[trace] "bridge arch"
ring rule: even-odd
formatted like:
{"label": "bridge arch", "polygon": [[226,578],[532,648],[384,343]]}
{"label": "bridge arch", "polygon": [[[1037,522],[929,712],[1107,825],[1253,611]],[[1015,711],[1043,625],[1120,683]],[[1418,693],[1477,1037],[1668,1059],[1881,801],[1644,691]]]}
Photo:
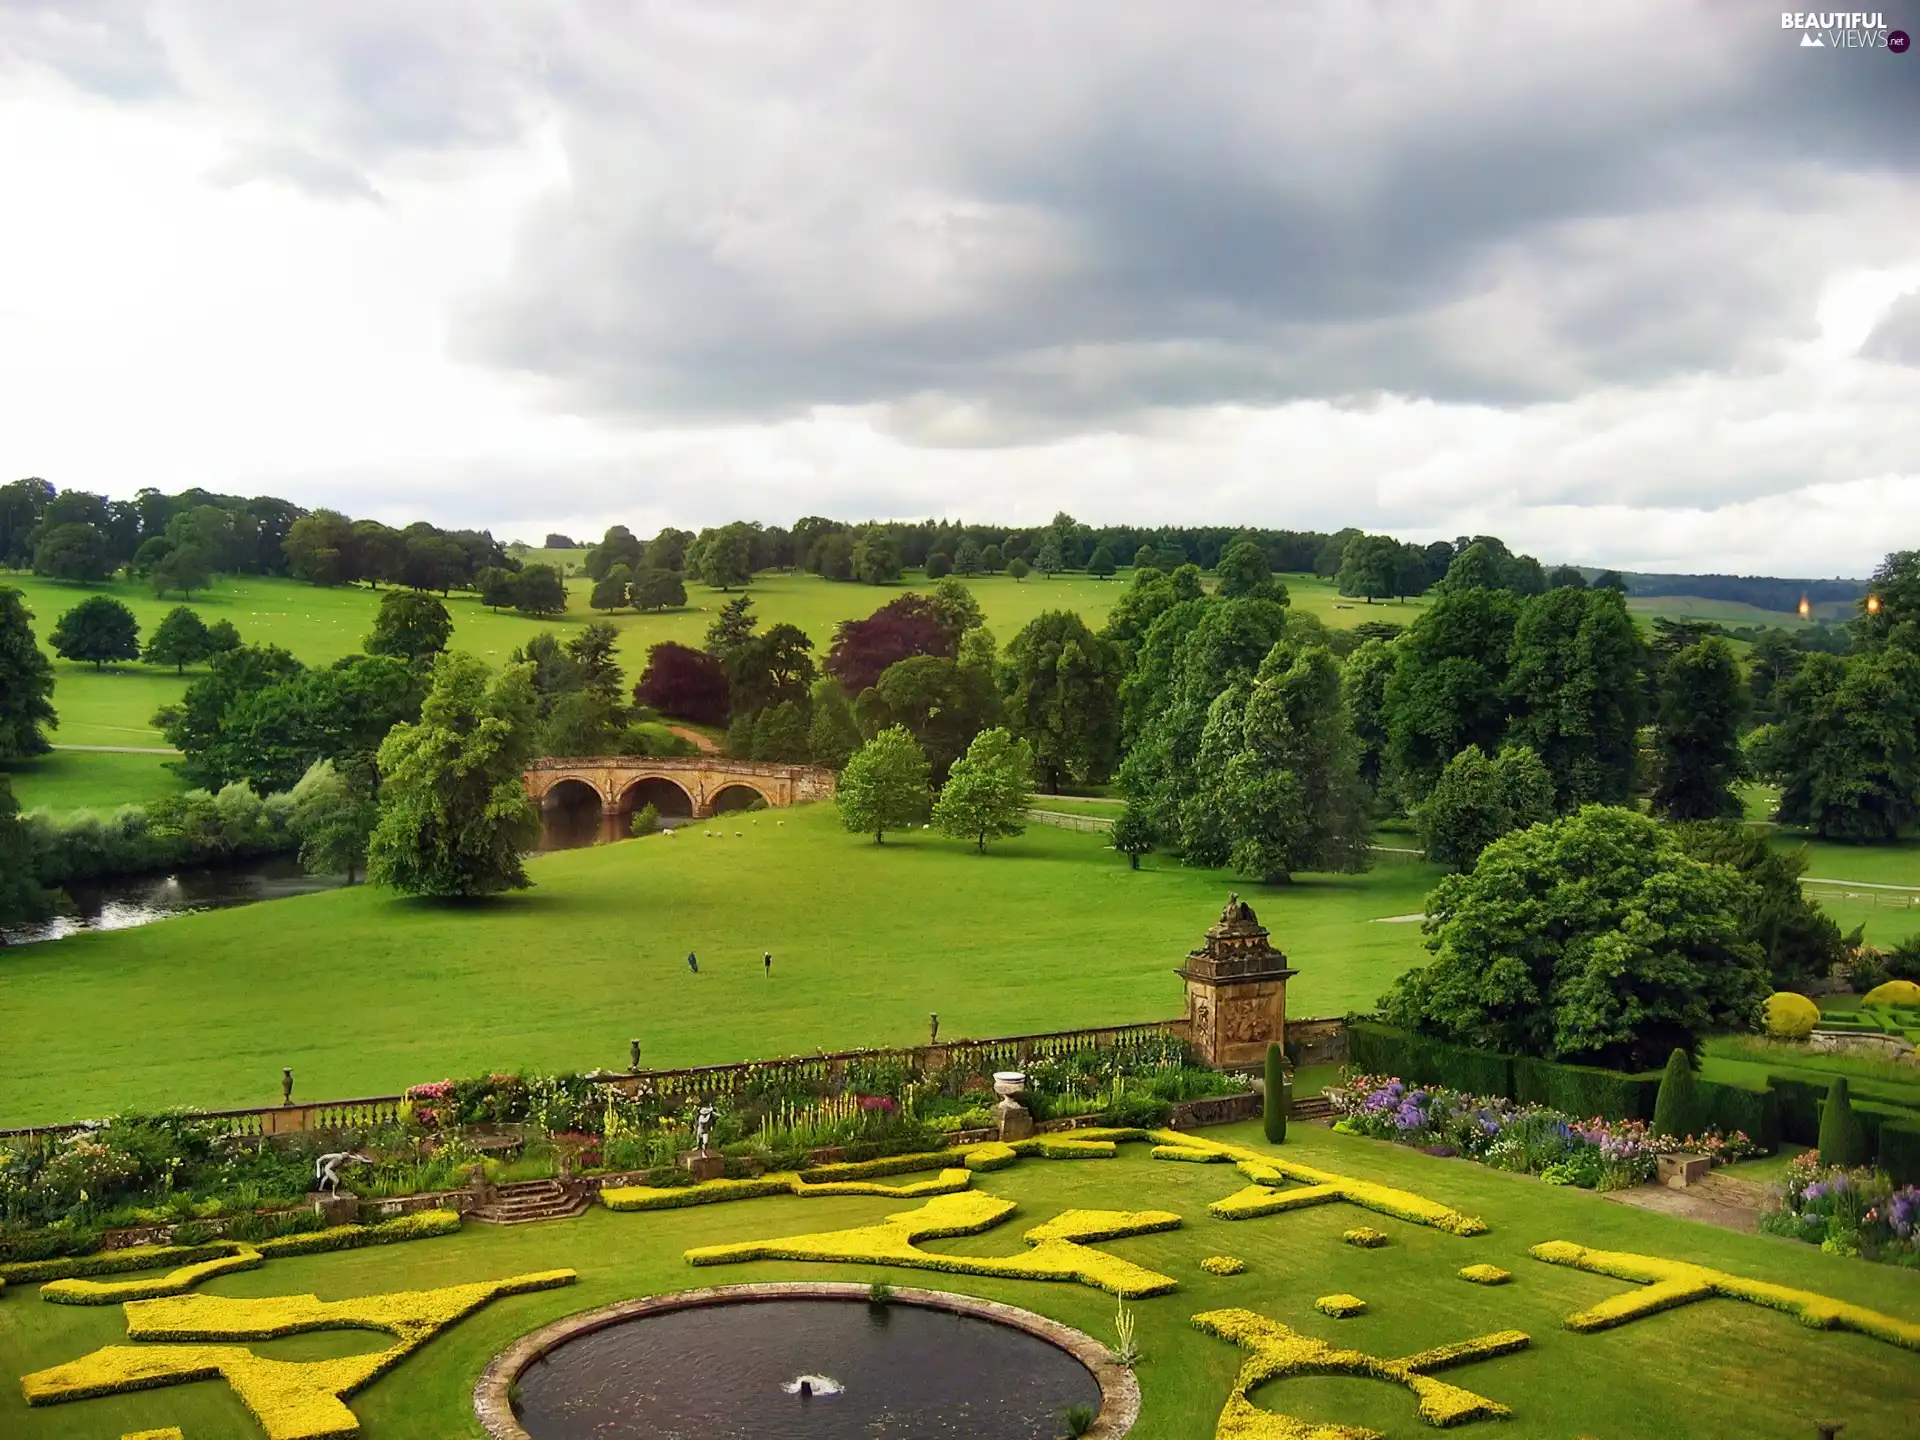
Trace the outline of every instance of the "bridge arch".
{"label": "bridge arch", "polygon": [[522,776],[526,795],[541,806],[543,820],[552,812],[573,816],[587,811],[589,793],[598,799],[600,838],[610,841],[628,836],[632,815],[652,802],[662,815],[704,819],[718,811],[785,806],[831,799],[837,787],[837,773],[821,767],[731,760],[707,754],[685,757],[559,757],[537,760]]}
{"label": "bridge arch", "polygon": [[623,836],[629,833],[631,818],[651,803],[659,815],[668,818],[693,818],[698,805],[695,795],[676,779],[660,775],[650,775],[635,779],[622,790],[613,808],[619,819],[615,836]]}
{"label": "bridge arch", "polygon": [[588,780],[570,776],[559,778],[545,788],[538,800],[541,822],[541,848],[546,850],[570,848],[593,844],[602,836],[604,803],[600,790]]}

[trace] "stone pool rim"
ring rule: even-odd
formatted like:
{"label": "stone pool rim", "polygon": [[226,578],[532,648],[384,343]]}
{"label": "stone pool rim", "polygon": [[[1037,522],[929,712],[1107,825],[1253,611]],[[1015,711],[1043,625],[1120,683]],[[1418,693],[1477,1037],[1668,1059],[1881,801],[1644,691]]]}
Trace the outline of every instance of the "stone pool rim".
{"label": "stone pool rim", "polygon": [[[531,1364],[569,1341],[626,1322],[668,1312],[743,1303],[790,1300],[868,1301],[871,1287],[857,1282],[770,1282],[699,1288],[628,1300],[563,1317],[523,1337],[493,1357],[475,1385],[472,1398],[476,1417],[492,1440],[533,1440],[512,1413],[508,1389]],[[1031,1311],[959,1293],[902,1287],[893,1289],[889,1302],[969,1316],[1015,1328],[1066,1351],[1092,1374],[1101,1392],[1101,1408],[1085,1440],[1118,1440],[1130,1431],[1140,1414],[1140,1390],[1134,1372],[1114,1361],[1107,1347],[1084,1333]]]}

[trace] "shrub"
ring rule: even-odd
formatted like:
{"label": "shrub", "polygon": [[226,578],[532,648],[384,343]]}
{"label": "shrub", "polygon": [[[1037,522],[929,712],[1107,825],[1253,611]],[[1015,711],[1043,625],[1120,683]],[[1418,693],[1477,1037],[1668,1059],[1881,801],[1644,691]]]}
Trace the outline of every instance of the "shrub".
{"label": "shrub", "polygon": [[1887,981],[1876,986],[1863,997],[1862,1005],[1877,1006],[1920,1007],[1920,985],[1910,980],[1896,980]]}
{"label": "shrub", "polygon": [[1278,1043],[1269,1043],[1265,1059],[1265,1091],[1263,1099],[1263,1118],[1265,1139],[1271,1144],[1281,1144],[1286,1140],[1287,1110],[1290,1098],[1290,1087],[1287,1082],[1284,1053]]}
{"label": "shrub", "polygon": [[1866,1139],[1859,1120],[1852,1111],[1846,1077],[1840,1076],[1831,1081],[1825,1103],[1821,1109],[1818,1147],[1822,1163],[1829,1165],[1858,1166],[1867,1160]]}
{"label": "shrub", "polygon": [[1441,1084],[1480,1095],[1507,1098],[1514,1094],[1513,1063],[1506,1055],[1451,1044],[1372,1022],[1358,1021],[1349,1026],[1350,1056],[1353,1067],[1370,1074],[1395,1074],[1410,1080]]}
{"label": "shrub", "polygon": [[1818,1006],[1805,996],[1790,992],[1776,992],[1768,998],[1764,1008],[1764,1021],[1766,1032],[1771,1038],[1786,1041],[1805,1040],[1821,1018]]}
{"label": "shrub", "polygon": [[1389,1236],[1370,1227],[1357,1227],[1343,1232],[1342,1238],[1344,1242],[1357,1248],[1369,1249],[1385,1247],[1389,1242]]}
{"label": "shrub", "polygon": [[1499,1267],[1482,1263],[1466,1266],[1457,1272],[1459,1277],[1472,1283],[1487,1285],[1498,1285],[1507,1283],[1511,1278],[1511,1273]]}
{"label": "shrub", "polygon": [[1335,1318],[1350,1318],[1364,1313],[1367,1308],[1366,1302],[1355,1296],[1343,1292],[1319,1297],[1314,1302],[1315,1308],[1321,1312]]}
{"label": "shrub", "polygon": [[1655,1134],[1677,1138],[1695,1135],[1700,1129],[1701,1106],[1697,1095],[1691,1058],[1685,1050],[1675,1049],[1669,1057],[1657,1094],[1653,1118]]}
{"label": "shrub", "polygon": [[1218,1276],[1229,1276],[1241,1273],[1246,1269],[1245,1262],[1237,1257],[1220,1255],[1210,1255],[1201,1259],[1200,1266],[1205,1272]]}

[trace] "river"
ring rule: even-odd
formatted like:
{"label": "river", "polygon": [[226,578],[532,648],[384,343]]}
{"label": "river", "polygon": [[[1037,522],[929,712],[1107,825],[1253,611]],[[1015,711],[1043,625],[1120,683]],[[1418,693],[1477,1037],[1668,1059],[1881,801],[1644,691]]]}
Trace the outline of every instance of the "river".
{"label": "river", "polygon": [[40,924],[5,931],[8,946],[56,940],[91,931],[133,928],[184,913],[232,907],[337,888],[345,882],[343,876],[319,876],[306,873],[292,855],[277,855],[232,865],[183,869],[169,873],[154,873],[90,882],[75,882],[64,887],[73,904],[72,911]]}

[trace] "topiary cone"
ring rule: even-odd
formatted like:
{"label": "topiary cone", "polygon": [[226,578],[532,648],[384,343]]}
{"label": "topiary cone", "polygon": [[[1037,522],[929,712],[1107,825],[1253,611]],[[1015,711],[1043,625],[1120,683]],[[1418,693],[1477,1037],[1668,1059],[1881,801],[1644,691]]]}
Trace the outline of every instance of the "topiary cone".
{"label": "topiary cone", "polygon": [[1676,1048],[1669,1057],[1658,1089],[1652,1124],[1654,1134],[1678,1140],[1700,1133],[1699,1100],[1690,1056],[1685,1050]]}
{"label": "topiary cone", "polygon": [[1831,1084],[1821,1113],[1818,1148],[1821,1162],[1827,1165],[1859,1166],[1867,1161],[1865,1133],[1852,1109],[1846,1077],[1836,1077]]}
{"label": "topiary cone", "polygon": [[1263,1101],[1263,1118],[1265,1137],[1270,1144],[1284,1143],[1286,1136],[1287,1114],[1290,1103],[1290,1087],[1286,1073],[1284,1055],[1279,1043],[1269,1043],[1265,1061],[1265,1091]]}

